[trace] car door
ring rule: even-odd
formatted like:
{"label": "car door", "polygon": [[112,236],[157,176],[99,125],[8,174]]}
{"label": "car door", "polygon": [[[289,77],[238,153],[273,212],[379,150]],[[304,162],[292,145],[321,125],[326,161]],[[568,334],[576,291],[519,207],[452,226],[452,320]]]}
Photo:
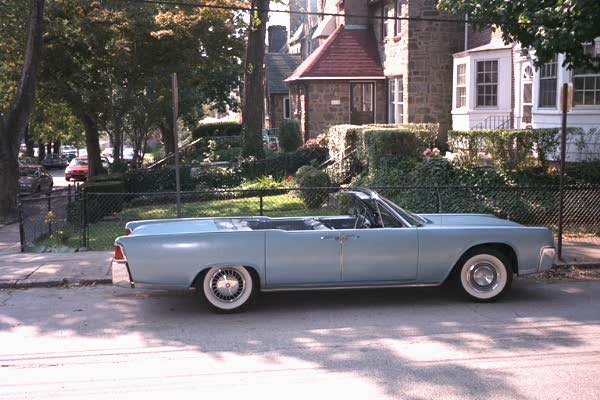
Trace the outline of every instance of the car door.
{"label": "car door", "polygon": [[265,249],[266,277],[267,286],[288,286],[303,285],[314,286],[340,283],[340,257],[341,246],[337,239],[339,232],[326,230],[307,230],[299,231],[267,230],[266,235]]}
{"label": "car door", "polygon": [[342,283],[368,282],[387,282],[414,281],[417,277],[418,249],[418,237],[417,228],[409,227],[392,227],[388,228],[357,229],[337,231],[343,239],[342,258]]}

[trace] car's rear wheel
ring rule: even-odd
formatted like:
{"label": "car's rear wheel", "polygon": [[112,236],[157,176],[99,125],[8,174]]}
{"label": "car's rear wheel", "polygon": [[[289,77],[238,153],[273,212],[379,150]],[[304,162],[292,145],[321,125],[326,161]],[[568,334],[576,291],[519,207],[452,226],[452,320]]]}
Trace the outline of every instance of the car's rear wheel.
{"label": "car's rear wheel", "polygon": [[208,270],[203,279],[202,283],[201,292],[211,310],[218,313],[233,313],[242,311],[248,307],[255,294],[257,285],[253,276],[247,268],[240,266],[226,266],[222,267],[215,267]]}
{"label": "car's rear wheel", "polygon": [[513,273],[509,259],[504,254],[497,250],[492,248],[483,248],[469,254],[464,258],[464,262],[459,266],[458,275],[458,281],[465,294],[472,300],[480,302],[491,302],[496,300],[507,292],[512,282]]}

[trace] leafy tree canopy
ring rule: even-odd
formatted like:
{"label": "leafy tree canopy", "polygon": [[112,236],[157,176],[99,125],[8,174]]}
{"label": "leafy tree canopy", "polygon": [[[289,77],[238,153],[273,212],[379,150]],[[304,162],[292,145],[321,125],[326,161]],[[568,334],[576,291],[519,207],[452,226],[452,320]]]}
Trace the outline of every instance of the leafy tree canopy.
{"label": "leafy tree canopy", "polygon": [[517,41],[525,48],[535,49],[537,65],[550,61],[555,54],[562,53],[566,55],[565,64],[570,67],[589,67],[598,69],[600,65],[600,58],[582,44],[593,42],[595,38],[600,37],[600,24],[598,19],[600,15],[600,1],[595,0],[439,0],[438,8],[460,16],[468,15],[470,21],[479,26],[495,25],[502,29],[503,39],[508,43]]}

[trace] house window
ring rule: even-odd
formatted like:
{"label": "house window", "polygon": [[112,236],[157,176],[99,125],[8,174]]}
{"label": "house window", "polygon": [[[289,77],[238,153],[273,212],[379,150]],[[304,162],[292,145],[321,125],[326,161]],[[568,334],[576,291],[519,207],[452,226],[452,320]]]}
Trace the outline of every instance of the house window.
{"label": "house window", "polygon": [[539,107],[548,107],[555,108],[557,103],[557,59],[555,55],[553,60],[545,64],[540,68],[539,81],[540,85],[539,92]]}
{"label": "house window", "polygon": [[587,70],[576,68],[573,72],[573,106],[596,106],[600,105],[600,74]]}
{"label": "house window", "polygon": [[477,99],[476,103],[477,107],[493,107],[497,106],[498,73],[498,60],[492,60],[490,61],[481,61],[477,62],[477,77],[476,81],[477,93]]}
{"label": "house window", "polygon": [[466,64],[458,64],[456,70],[456,108],[466,107]]}
{"label": "house window", "polygon": [[395,21],[393,18],[394,17],[393,8],[387,5],[383,7],[382,34],[383,39],[387,38],[391,33],[393,30],[389,28],[395,26],[393,25]]}
{"label": "house window", "polygon": [[[402,16],[402,4],[407,0],[396,0],[395,3],[395,17],[399,17]],[[395,31],[394,32],[396,36],[400,36],[401,34],[401,28],[402,28],[401,24],[402,20],[395,19],[394,22]]]}
{"label": "house window", "polygon": [[403,80],[402,76],[393,78],[389,79],[388,80],[389,100],[388,111],[388,123],[393,124],[403,124]]}
{"label": "house window", "polygon": [[285,119],[289,119],[291,118],[291,114],[290,99],[289,97],[284,97],[283,100],[283,118]]}

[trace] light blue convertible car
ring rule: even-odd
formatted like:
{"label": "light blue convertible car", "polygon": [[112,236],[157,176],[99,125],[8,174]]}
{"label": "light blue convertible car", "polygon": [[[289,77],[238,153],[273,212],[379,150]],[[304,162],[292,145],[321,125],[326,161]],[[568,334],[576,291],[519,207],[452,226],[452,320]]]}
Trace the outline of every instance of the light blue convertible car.
{"label": "light blue convertible car", "polygon": [[509,289],[514,274],[523,275],[546,271],[552,266],[555,255],[553,237],[549,229],[542,227],[527,227],[486,214],[415,214],[405,210],[377,193],[367,189],[353,189],[345,192],[350,198],[348,215],[320,217],[271,218],[265,217],[205,218],[138,221],[126,223],[126,236],[116,238],[112,271],[114,284],[131,288],[146,287],[167,289],[196,288],[213,310],[220,312],[235,312],[247,307],[257,291],[435,286],[453,277],[468,297],[477,301],[494,301]]}

